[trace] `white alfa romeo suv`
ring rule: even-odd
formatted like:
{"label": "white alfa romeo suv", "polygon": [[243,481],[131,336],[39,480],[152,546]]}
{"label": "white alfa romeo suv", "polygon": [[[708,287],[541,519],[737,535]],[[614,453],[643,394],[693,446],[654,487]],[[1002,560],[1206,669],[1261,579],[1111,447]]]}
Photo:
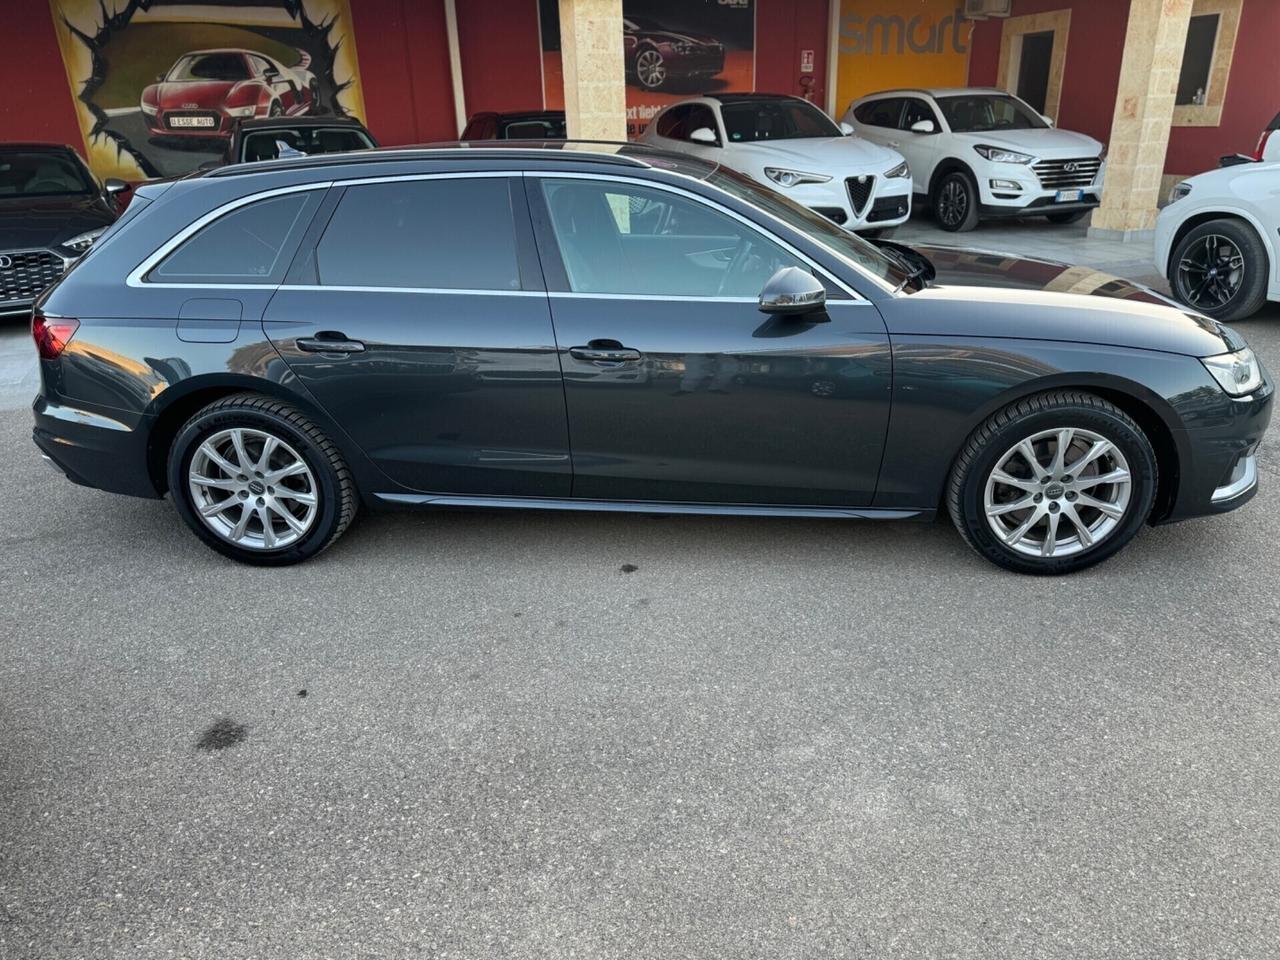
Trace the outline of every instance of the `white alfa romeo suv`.
{"label": "white alfa romeo suv", "polygon": [[980,218],[1045,216],[1053,223],[1071,223],[1081,218],[1101,201],[1105,163],[1104,145],[1087,135],[1058,129],[1023,100],[998,89],[964,88],[956,89],[907,89],[878,92],[853,101],[843,119],[860,136],[900,151],[911,166],[915,193],[927,197],[939,225],[948,232],[973,230]]}
{"label": "white alfa romeo suv", "polygon": [[767,94],[733,93],[695,98],[672,104],[655,116],[640,138],[642,142],[693,155],[715,162],[755,179],[850,230],[878,236],[910,217],[911,172],[901,153],[848,134],[820,110],[801,98]]}

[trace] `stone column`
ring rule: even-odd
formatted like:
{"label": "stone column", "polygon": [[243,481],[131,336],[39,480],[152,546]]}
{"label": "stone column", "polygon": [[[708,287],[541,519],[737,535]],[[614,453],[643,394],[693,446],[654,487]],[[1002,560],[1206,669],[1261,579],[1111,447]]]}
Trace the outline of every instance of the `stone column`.
{"label": "stone column", "polygon": [[584,139],[624,141],[626,137],[625,79],[623,53],[622,0],[559,0],[559,11],[567,134],[570,139]]}
{"label": "stone column", "polygon": [[1176,93],[1193,0],[1131,0],[1121,71],[1111,132],[1102,205],[1093,214],[1090,235],[1106,238],[1146,240],[1154,227]]}

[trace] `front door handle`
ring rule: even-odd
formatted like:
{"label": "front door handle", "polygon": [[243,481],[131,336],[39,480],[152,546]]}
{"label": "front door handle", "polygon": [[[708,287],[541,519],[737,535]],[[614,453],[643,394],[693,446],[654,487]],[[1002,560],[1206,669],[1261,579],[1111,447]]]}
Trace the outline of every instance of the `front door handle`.
{"label": "front door handle", "polygon": [[365,351],[365,345],[359,341],[348,339],[343,334],[325,331],[316,337],[298,338],[295,342],[298,349],[308,352],[331,353],[356,353]]}
{"label": "front door handle", "polygon": [[592,341],[589,345],[570,348],[570,354],[576,359],[598,363],[605,363],[612,364],[640,360],[642,355],[639,351],[624,347],[615,341]]}

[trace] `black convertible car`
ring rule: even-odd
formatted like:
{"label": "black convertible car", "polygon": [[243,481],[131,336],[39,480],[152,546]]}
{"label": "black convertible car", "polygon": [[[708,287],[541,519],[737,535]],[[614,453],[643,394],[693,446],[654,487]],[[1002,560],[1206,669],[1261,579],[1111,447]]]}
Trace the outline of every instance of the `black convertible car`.
{"label": "black convertible car", "polygon": [[196,535],[222,554],[259,565],[298,562],[331,545],[362,507],[473,506],[876,519],[930,518],[944,509],[977,552],[1014,571],[1060,574],[1104,560],[1147,524],[1232,510],[1257,489],[1256,450],[1270,418],[1274,385],[1239,334],[1123,281],[1098,276],[1091,297],[1050,291],[1064,267],[990,254],[870,244],[749,179],[707,163],[643,147],[549,144],[378,151],[240,165],[142,189],[124,217],[38,305],[33,325],[43,385],[34,407],[36,445],[69,479],[118,493],[171,498]]}

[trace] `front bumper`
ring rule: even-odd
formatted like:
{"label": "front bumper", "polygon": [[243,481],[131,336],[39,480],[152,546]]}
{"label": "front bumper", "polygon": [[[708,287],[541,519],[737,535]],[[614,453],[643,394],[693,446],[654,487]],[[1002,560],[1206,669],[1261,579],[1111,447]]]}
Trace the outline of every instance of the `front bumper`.
{"label": "front bumper", "polygon": [[[1047,186],[1033,167],[1022,164],[988,163],[974,167],[979,189],[980,214],[985,217],[1019,217],[1072,212],[1096,208],[1100,203],[1104,185],[1106,167],[1104,162],[1091,180],[1083,178],[1061,185],[1052,178]],[[1062,190],[1080,192],[1080,200],[1058,200]]]}
{"label": "front bumper", "polygon": [[72,482],[110,492],[154,499],[162,496],[148,471],[148,443],[153,419],[144,415],[131,422],[120,421],[123,412],[84,404],[69,406],[40,395],[33,404],[34,426],[32,439],[43,456]]}
{"label": "front bumper", "polygon": [[34,302],[41,292],[58,280],[75,260],[53,249],[41,248],[18,250],[0,250],[0,264],[7,262],[8,266],[0,266],[0,318],[29,316]]}

